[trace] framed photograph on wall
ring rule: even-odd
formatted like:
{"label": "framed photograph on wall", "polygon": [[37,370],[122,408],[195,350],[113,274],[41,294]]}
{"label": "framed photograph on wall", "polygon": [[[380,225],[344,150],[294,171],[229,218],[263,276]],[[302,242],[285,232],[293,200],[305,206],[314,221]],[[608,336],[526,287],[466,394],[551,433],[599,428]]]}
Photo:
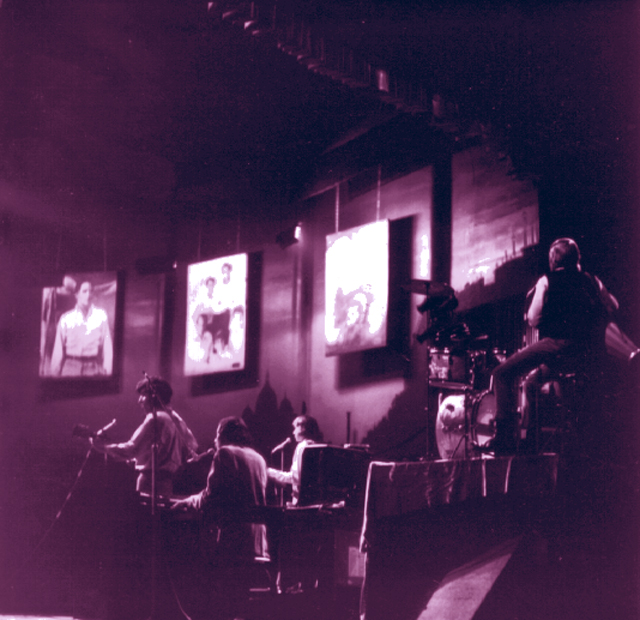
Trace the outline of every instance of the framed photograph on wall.
{"label": "framed photograph on wall", "polygon": [[43,287],[40,324],[40,346],[39,377],[56,380],[93,379],[109,379],[115,374],[118,340],[115,333],[121,319],[118,315],[120,288],[118,273],[114,272],[71,272],[64,275],[56,285]]}
{"label": "framed photograph on wall", "polygon": [[384,220],[332,234],[326,237],[325,272],[325,297],[326,303],[325,326],[325,352],[328,356],[383,347],[387,345],[387,326],[389,295],[389,221]]}
{"label": "framed photograph on wall", "polygon": [[243,253],[188,265],[187,278],[187,302],[184,370],[185,376],[192,376],[243,370],[246,363],[246,339],[247,289],[248,255]]}

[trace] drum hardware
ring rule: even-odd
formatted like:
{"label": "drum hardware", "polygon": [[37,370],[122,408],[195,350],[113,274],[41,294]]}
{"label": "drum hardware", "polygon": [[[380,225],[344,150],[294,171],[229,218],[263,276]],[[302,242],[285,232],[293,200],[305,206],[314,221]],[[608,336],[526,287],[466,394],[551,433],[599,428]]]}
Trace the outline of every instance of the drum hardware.
{"label": "drum hardware", "polygon": [[462,391],[469,389],[480,391],[491,389],[491,376],[494,368],[506,359],[506,354],[498,349],[489,350],[485,349],[457,349],[430,347],[429,352],[429,360],[428,377],[431,386]]}
{"label": "drum hardware", "polygon": [[[448,284],[425,280],[410,280],[407,284],[403,285],[403,289],[409,292],[426,296],[425,300],[417,306],[418,311],[426,317],[426,329],[421,333],[416,335],[417,343],[430,342],[435,345],[445,328],[451,324],[452,312],[457,306],[458,302],[454,294],[453,288]],[[426,455],[429,459],[432,455],[430,432],[430,381],[431,367],[430,348],[427,352],[426,395],[425,412],[427,421],[426,444]]]}
{"label": "drum hardware", "polygon": [[470,420],[467,414],[469,409],[470,391],[459,394],[449,395],[440,401],[436,423],[436,440],[440,457],[444,459],[453,459],[466,458],[468,453],[469,427]]}
{"label": "drum hardware", "polygon": [[[441,396],[436,421],[436,444],[441,458],[461,458],[470,456],[473,446],[485,446],[495,435],[495,398],[490,390],[492,370],[506,358],[506,354],[498,349],[488,350],[489,335],[485,334],[473,334],[466,322],[454,320],[453,311],[459,305],[452,288],[447,284],[424,280],[412,280],[402,288],[409,292],[427,296],[417,307],[419,313],[425,314],[426,328],[422,333],[416,335],[417,342],[430,344],[427,350],[426,397],[425,410],[429,428],[430,424],[430,388],[455,392],[442,400]],[[429,431],[427,430],[427,457],[431,457]]]}
{"label": "drum hardware", "polygon": [[640,353],[640,349],[620,328],[618,324],[614,322],[610,322],[607,326],[605,332],[605,345],[608,354],[620,360],[631,363]]}
{"label": "drum hardware", "polygon": [[444,390],[449,390],[457,392],[463,392],[467,390],[473,390],[472,386],[465,383],[462,383],[450,381],[434,381],[430,381],[430,386],[437,389]]}

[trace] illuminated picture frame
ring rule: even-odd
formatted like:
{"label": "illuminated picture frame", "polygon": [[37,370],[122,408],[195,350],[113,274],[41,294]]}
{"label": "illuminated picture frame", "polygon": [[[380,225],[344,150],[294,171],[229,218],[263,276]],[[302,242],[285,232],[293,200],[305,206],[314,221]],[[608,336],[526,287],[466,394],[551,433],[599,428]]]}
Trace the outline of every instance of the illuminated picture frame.
{"label": "illuminated picture frame", "polygon": [[119,273],[113,272],[67,272],[56,285],[44,287],[42,293],[40,324],[40,350],[38,374],[42,378],[60,381],[81,379],[92,380],[110,379],[116,373],[118,356],[119,340],[117,336],[121,319],[119,315],[121,285]]}
{"label": "illuminated picture frame", "polygon": [[387,325],[389,298],[389,223],[387,219],[330,235],[326,239],[325,268],[325,355],[330,356],[387,346]]}
{"label": "illuminated picture frame", "polygon": [[187,306],[185,332],[184,367],[185,377],[244,370],[246,363],[248,254],[242,253],[187,265]]}

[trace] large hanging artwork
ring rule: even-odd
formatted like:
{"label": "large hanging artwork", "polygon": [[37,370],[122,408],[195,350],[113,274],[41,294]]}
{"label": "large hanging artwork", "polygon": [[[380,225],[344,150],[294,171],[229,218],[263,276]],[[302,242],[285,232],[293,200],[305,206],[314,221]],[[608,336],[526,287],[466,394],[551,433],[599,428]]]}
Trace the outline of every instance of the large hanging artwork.
{"label": "large hanging artwork", "polygon": [[185,375],[190,376],[241,370],[245,369],[248,254],[236,254],[189,265],[187,280],[187,304],[184,370]]}
{"label": "large hanging artwork", "polygon": [[56,285],[43,288],[40,327],[40,347],[39,376],[54,379],[84,378],[93,379],[110,378],[114,373],[116,354],[116,334],[119,287],[117,272],[99,272],[77,273],[66,273]]}
{"label": "large hanging artwork", "polygon": [[387,345],[387,318],[389,294],[389,222],[385,220],[329,235],[326,240],[325,274],[326,312],[325,318],[326,356],[382,347]]}

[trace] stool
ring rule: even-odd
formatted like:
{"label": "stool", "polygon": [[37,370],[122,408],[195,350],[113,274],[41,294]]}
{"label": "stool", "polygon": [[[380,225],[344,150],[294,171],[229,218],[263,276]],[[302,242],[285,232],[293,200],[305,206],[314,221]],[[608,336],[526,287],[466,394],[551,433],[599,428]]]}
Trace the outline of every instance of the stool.
{"label": "stool", "polygon": [[251,601],[258,600],[276,594],[280,594],[278,579],[278,568],[270,559],[264,558],[256,558],[252,566],[248,567],[250,578],[249,597]]}
{"label": "stool", "polygon": [[534,408],[535,419],[529,421],[529,426],[533,425],[534,435],[534,450],[537,455],[546,452],[555,452],[559,454],[565,454],[569,443],[575,439],[577,427],[578,416],[582,408],[579,403],[583,402],[580,397],[584,392],[586,378],[583,373],[574,371],[559,371],[552,374],[537,392]]}

